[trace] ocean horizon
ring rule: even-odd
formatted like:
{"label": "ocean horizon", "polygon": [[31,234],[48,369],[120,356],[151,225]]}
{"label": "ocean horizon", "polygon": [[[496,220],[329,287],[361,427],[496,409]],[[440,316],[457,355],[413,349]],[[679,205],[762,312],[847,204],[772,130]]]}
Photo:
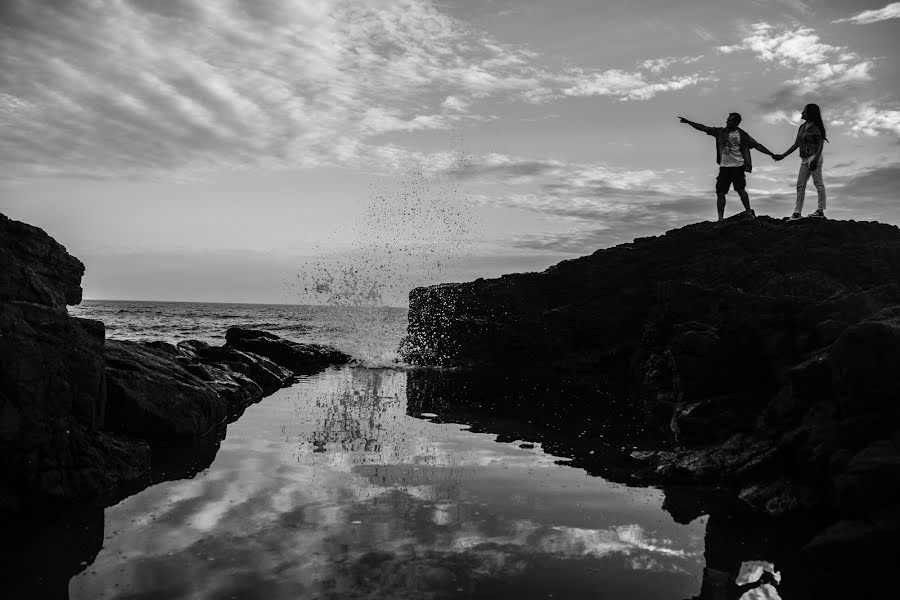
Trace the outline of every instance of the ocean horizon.
{"label": "ocean horizon", "polygon": [[351,306],[136,300],[107,300],[85,299],[80,304],[67,307],[72,316],[100,320],[106,325],[106,338],[137,341],[162,341],[176,343],[187,340],[199,340],[215,345],[223,345],[227,328],[234,326],[267,331],[293,341],[330,345],[348,354],[359,364],[367,366],[402,366],[397,349],[406,329],[407,308],[380,306]]}

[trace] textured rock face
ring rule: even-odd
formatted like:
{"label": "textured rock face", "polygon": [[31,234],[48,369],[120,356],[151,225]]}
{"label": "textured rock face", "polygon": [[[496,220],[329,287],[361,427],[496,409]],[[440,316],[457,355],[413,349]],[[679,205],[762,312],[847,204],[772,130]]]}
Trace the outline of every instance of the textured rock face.
{"label": "textured rock face", "polygon": [[119,483],[135,479],[149,467],[149,449],[144,443],[119,440],[103,433],[106,403],[106,376],[103,358],[104,326],[100,322],[68,317],[65,305],[81,300],[80,278],[85,267],[43,231],[0,215],[0,482],[3,508],[16,510],[32,500],[69,502],[73,499],[98,495]]}
{"label": "textured rock face", "polygon": [[317,344],[307,344],[286,340],[267,332],[236,327],[230,327],[226,332],[226,347],[232,349],[246,352],[265,357],[297,374],[314,372],[326,366],[334,364],[344,364],[350,361],[349,356],[330,347]]}
{"label": "textured rock face", "polygon": [[702,222],[653,238],[643,238],[556,265],[540,273],[506,275],[498,279],[417,288],[410,293],[409,330],[401,350],[408,361],[418,364],[509,366],[529,364],[595,367],[638,348],[649,324],[702,322],[718,328],[720,336],[756,334],[760,342],[778,352],[803,353],[824,338],[837,336],[843,323],[857,322],[885,303],[882,296],[897,297],[896,283],[900,274],[900,231],[895,227],[877,223],[821,221],[788,223],[763,217],[754,220],[725,222],[724,227]]}
{"label": "textured rock face", "polygon": [[291,371],[263,357],[225,347],[215,347],[200,341],[181,342],[177,346],[163,342],[137,342],[109,340],[106,346],[108,389],[107,430],[151,440],[184,440],[204,435],[217,425],[236,419],[246,407],[289,383],[294,376]]}
{"label": "textured rock face", "polygon": [[646,481],[719,485],[731,489],[743,503],[768,514],[818,520],[870,521],[900,498],[900,376],[900,229],[879,223],[814,220],[787,222],[764,218],[728,221],[720,226],[704,222],[558,264],[544,272],[417,289],[410,294],[409,330],[400,351],[412,363],[463,366],[569,367],[584,372],[611,370],[630,372],[632,402],[644,408],[646,419],[678,444],[673,451],[639,453],[645,465],[633,475]]}
{"label": "textured rock face", "polygon": [[0,213],[0,302],[17,301],[30,302],[62,310],[67,305],[80,304],[82,292],[80,285],[85,266],[77,259],[66,252],[65,248],[40,229],[27,224],[11,220]]}
{"label": "textured rock face", "polygon": [[108,383],[108,400],[107,427],[110,431],[144,439],[186,439],[202,435],[228,417],[228,407],[226,401],[201,379],[191,373],[164,351],[136,342],[110,340],[107,344],[106,352]]}

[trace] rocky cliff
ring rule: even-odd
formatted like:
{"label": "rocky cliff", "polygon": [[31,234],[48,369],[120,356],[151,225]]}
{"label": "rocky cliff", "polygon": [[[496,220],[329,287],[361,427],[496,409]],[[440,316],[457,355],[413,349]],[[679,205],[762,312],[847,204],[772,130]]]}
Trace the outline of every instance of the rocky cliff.
{"label": "rocky cliff", "polygon": [[72,505],[101,499],[126,486],[132,491],[158,478],[150,469],[159,444],[195,440],[238,417],[246,407],[292,381],[295,374],[313,372],[327,365],[349,361],[349,357],[327,347],[291,342],[268,333],[235,327],[228,330],[226,346],[214,347],[195,341],[173,345],[162,342],[142,343],[106,340],[103,322],[70,317],[65,306],[81,302],[84,265],[43,231],[0,215],[0,517],[8,517],[32,508]]}
{"label": "rocky cliff", "polygon": [[464,367],[518,367],[567,370],[585,377],[601,372],[621,374],[630,381],[628,397],[642,411],[647,424],[669,437],[675,449],[635,453],[628,478],[633,481],[714,485],[728,489],[746,505],[767,515],[817,521],[820,533],[809,542],[813,547],[896,536],[900,533],[900,315],[900,228],[879,223],[823,220],[781,221],[763,217],[752,220],[734,218],[722,224],[700,223],[557,264],[546,271],[416,289],[410,295],[409,329],[400,349],[409,362]]}
{"label": "rocky cliff", "polygon": [[0,215],[0,450],[0,509],[17,511],[36,499],[64,502],[138,478],[149,466],[150,451],[145,442],[114,437],[103,431],[106,406],[106,377],[103,357],[104,327],[100,322],[68,317],[65,305],[81,302],[80,280],[85,267],[43,231]]}

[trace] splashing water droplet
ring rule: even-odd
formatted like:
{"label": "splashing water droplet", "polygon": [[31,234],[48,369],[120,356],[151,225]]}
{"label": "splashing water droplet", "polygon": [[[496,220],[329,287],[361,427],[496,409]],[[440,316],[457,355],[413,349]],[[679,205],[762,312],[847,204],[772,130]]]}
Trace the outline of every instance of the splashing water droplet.
{"label": "splashing water droplet", "polygon": [[[386,336],[383,307],[407,305],[409,291],[415,287],[437,283],[449,267],[468,256],[473,244],[474,221],[470,201],[462,189],[458,174],[467,167],[469,159],[463,149],[459,135],[451,138],[451,151],[417,162],[371,191],[359,221],[352,229],[352,244],[348,250],[315,258],[300,266],[293,286],[300,304],[326,305],[344,308],[345,325],[356,331],[357,348],[345,349],[366,364],[380,364],[400,362],[393,336]],[[385,342],[389,337],[393,346],[387,347]]]}

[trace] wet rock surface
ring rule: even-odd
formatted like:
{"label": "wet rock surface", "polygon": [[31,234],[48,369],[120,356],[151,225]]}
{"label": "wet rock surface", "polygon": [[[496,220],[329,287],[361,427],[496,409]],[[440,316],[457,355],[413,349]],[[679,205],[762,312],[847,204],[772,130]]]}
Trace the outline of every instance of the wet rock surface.
{"label": "wet rock surface", "polygon": [[284,339],[268,332],[231,326],[226,332],[226,343],[225,348],[242,351],[265,357],[297,374],[315,372],[324,366],[343,364],[350,362],[350,356],[333,348],[318,344],[302,343]]}
{"label": "wet rock surface", "polygon": [[626,470],[629,482],[714,487],[749,512],[796,526],[810,546],[799,545],[813,570],[824,564],[844,564],[824,579],[823,594],[864,584],[840,578],[855,570],[874,575],[890,540],[900,542],[900,533],[890,515],[898,503],[900,437],[900,229],[879,223],[818,220],[791,223],[763,217],[752,220],[731,220],[722,225],[700,223],[561,263],[546,271],[416,289],[410,295],[409,330],[401,349],[407,360],[418,364],[463,367],[555,367],[585,376],[599,372],[628,373],[630,410],[640,410],[646,427],[666,442],[636,449]]}

